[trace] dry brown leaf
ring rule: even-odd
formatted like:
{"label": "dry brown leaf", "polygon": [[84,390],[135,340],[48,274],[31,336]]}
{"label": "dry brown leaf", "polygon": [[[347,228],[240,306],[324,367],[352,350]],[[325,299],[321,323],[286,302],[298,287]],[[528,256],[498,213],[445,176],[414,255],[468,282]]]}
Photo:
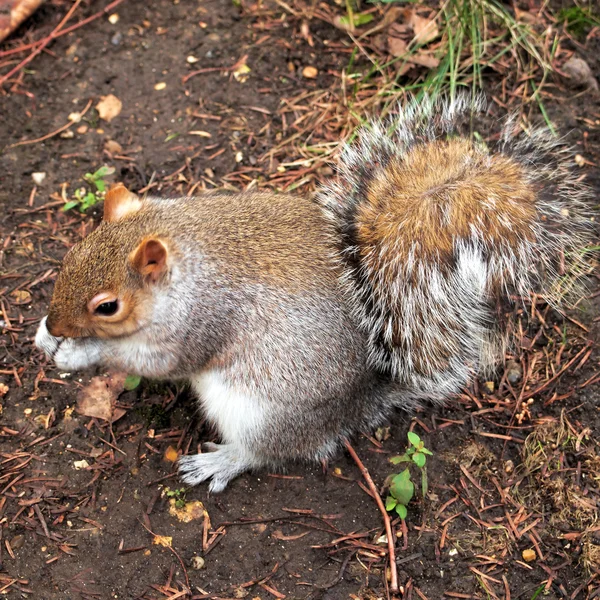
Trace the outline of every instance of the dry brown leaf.
{"label": "dry brown leaf", "polygon": [[78,394],[77,407],[76,409],[79,414],[90,417],[98,418],[112,423],[122,417],[126,412],[122,409],[114,407],[118,396],[124,389],[124,384],[126,376],[123,372],[110,375],[104,376],[99,376],[92,378],[89,384],[80,390]]}
{"label": "dry brown leaf", "polygon": [[30,303],[32,298],[30,292],[26,290],[16,290],[11,293],[11,295],[14,299],[16,304],[25,304]]}
{"label": "dry brown leaf", "polygon": [[436,20],[421,17],[411,10],[407,22],[412,28],[414,32],[416,41],[420,44],[426,44],[430,42],[439,35],[439,30],[435,21]]}
{"label": "dry brown leaf", "polygon": [[[182,522],[187,523],[200,518],[207,517],[208,519],[208,514],[202,502],[198,501],[194,501],[186,502],[184,506],[180,508],[176,506],[177,501],[173,497],[169,501],[169,514],[175,517]],[[210,526],[210,520],[209,522],[209,528]]]}
{"label": "dry brown leaf", "polygon": [[100,118],[108,122],[120,114],[122,109],[122,102],[117,97],[110,93],[109,95],[101,97],[101,99],[96,106]]}
{"label": "dry brown leaf", "polygon": [[423,52],[419,52],[412,55],[407,59],[410,63],[432,69],[438,67],[440,61],[432,55],[428,53]]}
{"label": "dry brown leaf", "polygon": [[172,547],[172,537],[169,536],[165,536],[155,535],[153,539],[153,544],[158,545],[160,545],[164,547]]}
{"label": "dry brown leaf", "polygon": [[179,454],[177,450],[171,446],[169,446],[166,450],[164,456],[165,460],[169,462],[174,462],[178,460]]}
{"label": "dry brown leaf", "polygon": [[388,51],[391,56],[396,57],[400,57],[405,55],[407,47],[406,41],[398,37],[388,36]]}

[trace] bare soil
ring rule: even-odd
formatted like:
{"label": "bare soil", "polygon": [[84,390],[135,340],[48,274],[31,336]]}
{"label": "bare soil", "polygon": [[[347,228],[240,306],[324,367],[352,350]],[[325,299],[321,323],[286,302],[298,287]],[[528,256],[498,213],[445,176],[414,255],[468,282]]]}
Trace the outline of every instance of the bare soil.
{"label": "bare soil", "polygon": [[[329,170],[292,167],[290,180],[283,165],[300,157],[268,154],[302,127],[295,127],[286,101],[305,92],[329,89],[341,94],[340,76],[354,49],[346,34],[321,21],[310,22],[312,47],[302,33],[302,22],[277,4],[241,8],[221,0],[137,2],[126,0],[115,9],[119,21],[112,25],[105,16],[52,42],[2,94],[0,101],[0,193],[2,248],[0,255],[0,381],[5,385],[0,422],[0,593],[39,599],[114,598],[385,598],[388,594],[382,519],[372,498],[360,487],[361,475],[348,455],[342,454],[326,468],[294,465],[283,475],[262,472],[241,476],[221,495],[208,497],[205,485],[185,491],[185,501],[202,500],[211,519],[182,523],[170,514],[165,488],[181,488],[166,450],[193,451],[198,443],[214,438],[185,388],[147,382],[118,398],[127,414],[111,425],[73,413],[79,391],[95,373],[60,374],[31,345],[40,316],[45,314],[55,275],[66,250],[99,222],[101,206],[82,214],[61,211],[62,195],[71,197],[84,174],[106,164],[117,168],[113,178],[133,189],[169,194],[197,192],[209,187],[292,186],[305,193]],[[600,394],[598,386],[599,282],[591,273],[587,297],[564,319],[540,302],[521,313],[522,341],[512,356],[523,376],[514,380],[501,368],[492,386],[481,381],[445,407],[424,407],[414,418],[399,413],[390,425],[390,437],[378,443],[370,431],[355,440],[355,448],[379,486],[394,469],[386,459],[404,450],[409,425],[434,453],[428,468],[429,495],[409,507],[407,547],[398,520],[393,521],[402,598],[513,598],[600,598],[599,458]],[[600,107],[592,95],[555,86],[546,102],[549,115],[586,161],[580,173],[600,193]],[[48,2],[3,47],[7,49],[48,34],[66,11],[68,2]],[[122,113],[110,122],[100,120],[93,106],[109,93],[122,100]],[[597,35],[578,50],[600,76],[600,44]],[[82,111],[92,102],[83,119],[62,133],[31,143],[69,123],[69,114]],[[81,19],[102,9],[101,2],[83,1],[78,10]],[[336,132],[317,128],[309,135],[325,141],[335,140]],[[243,82],[232,71],[244,61],[252,69]],[[156,535],[172,537],[171,548],[152,543]],[[301,76],[305,65],[319,70],[315,79]],[[521,552],[533,548],[536,560],[525,562]],[[32,173],[46,173],[44,181],[35,185]],[[204,557],[204,568],[198,569],[193,557]],[[88,466],[77,470],[74,462],[86,459]]]}

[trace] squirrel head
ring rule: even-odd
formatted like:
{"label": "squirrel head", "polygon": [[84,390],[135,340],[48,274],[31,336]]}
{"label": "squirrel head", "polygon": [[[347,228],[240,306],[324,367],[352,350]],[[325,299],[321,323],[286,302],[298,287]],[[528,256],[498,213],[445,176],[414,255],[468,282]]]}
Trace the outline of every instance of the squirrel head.
{"label": "squirrel head", "polygon": [[97,229],[71,249],[64,258],[62,269],[57,278],[48,314],[47,325],[49,332],[56,337],[94,337],[109,338],[132,334],[140,328],[152,305],[153,287],[164,283],[169,271],[170,262],[169,243],[165,238],[154,233],[150,218],[144,218],[144,201],[119,183],[111,187],[105,197],[103,222]]}

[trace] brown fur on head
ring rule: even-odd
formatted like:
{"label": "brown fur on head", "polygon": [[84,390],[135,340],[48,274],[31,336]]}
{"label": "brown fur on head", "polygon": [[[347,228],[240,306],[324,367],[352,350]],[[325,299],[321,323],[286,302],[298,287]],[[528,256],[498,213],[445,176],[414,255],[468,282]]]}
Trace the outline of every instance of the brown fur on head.
{"label": "brown fur on head", "polygon": [[93,337],[108,338],[132,334],[139,329],[150,303],[146,301],[151,293],[150,286],[159,281],[168,269],[168,256],[167,241],[152,235],[141,236],[139,227],[127,227],[143,205],[143,201],[120,184],[116,184],[107,192],[104,209],[104,220],[100,227],[70,250],[65,257],[61,271],[56,282],[47,320],[47,326],[50,333],[58,337]]}

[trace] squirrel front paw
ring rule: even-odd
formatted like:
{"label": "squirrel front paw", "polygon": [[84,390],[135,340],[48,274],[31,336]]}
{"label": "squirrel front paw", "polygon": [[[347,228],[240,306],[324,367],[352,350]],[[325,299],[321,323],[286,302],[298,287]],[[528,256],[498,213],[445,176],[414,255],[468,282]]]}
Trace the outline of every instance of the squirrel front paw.
{"label": "squirrel front paw", "polygon": [[48,331],[46,323],[48,317],[44,317],[41,321],[35,339],[35,345],[43,351],[49,359],[53,359],[57,367],[62,370],[79,370],[84,369],[97,363],[101,359],[100,349],[98,343],[88,338],[69,338],[55,337]]}
{"label": "squirrel front paw", "polygon": [[181,457],[178,463],[180,476],[183,482],[189,485],[196,485],[210,478],[209,491],[213,493],[218,493],[224,490],[229,482],[237,476],[255,466],[255,461],[250,453],[243,448],[232,444],[215,444],[209,443],[204,445],[212,451],[194,455]]}
{"label": "squirrel front paw", "polygon": [[87,368],[98,363],[101,357],[98,346],[91,340],[86,338],[82,339],[67,338],[61,341],[53,358],[57,367],[62,370],[75,371]]}

